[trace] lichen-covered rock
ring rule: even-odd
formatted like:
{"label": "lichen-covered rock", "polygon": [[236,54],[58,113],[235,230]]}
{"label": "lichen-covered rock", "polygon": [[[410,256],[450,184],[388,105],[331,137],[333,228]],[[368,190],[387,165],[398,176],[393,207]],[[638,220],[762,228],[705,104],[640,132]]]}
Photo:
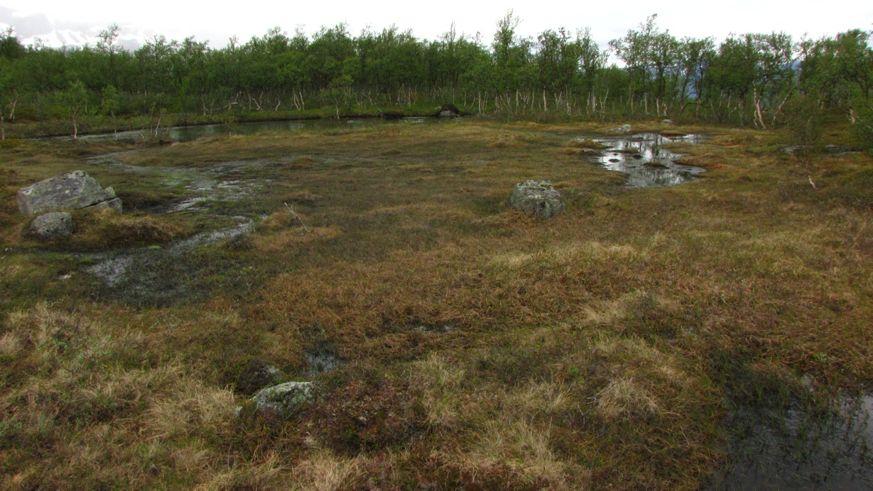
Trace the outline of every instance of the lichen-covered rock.
{"label": "lichen-covered rock", "polygon": [[19,190],[17,194],[17,200],[20,211],[24,214],[31,215],[53,211],[72,210],[86,208],[109,208],[121,211],[121,201],[116,197],[115,192],[111,187],[105,189],[93,178],[83,171],[74,171],[69,173],[46,179]]}
{"label": "lichen-covered rock", "polygon": [[273,386],[280,383],[283,377],[282,373],[279,369],[260,359],[250,359],[243,367],[236,378],[235,385],[237,390],[244,394],[250,395],[266,387]]}
{"label": "lichen-covered rock", "polygon": [[308,382],[287,382],[282,384],[265,388],[257,392],[251,400],[256,413],[269,418],[288,419],[298,412],[300,408],[311,401],[313,396],[312,384]]}
{"label": "lichen-covered rock", "polygon": [[[87,210],[94,210],[94,211],[107,209],[115,211],[121,213],[123,209],[121,198],[117,198],[110,199],[106,201],[102,201],[98,203],[85,208]],[[113,188],[106,188],[111,190]]]}
{"label": "lichen-covered rock", "polygon": [[564,208],[560,193],[555,189],[549,181],[541,181],[529,180],[516,185],[510,197],[509,202],[511,206],[529,215],[541,218],[550,218],[562,212]]}
{"label": "lichen-covered rock", "polygon": [[51,212],[38,216],[33,219],[28,230],[29,235],[40,240],[50,241],[69,237],[73,231],[73,221],[70,213],[64,212]]}

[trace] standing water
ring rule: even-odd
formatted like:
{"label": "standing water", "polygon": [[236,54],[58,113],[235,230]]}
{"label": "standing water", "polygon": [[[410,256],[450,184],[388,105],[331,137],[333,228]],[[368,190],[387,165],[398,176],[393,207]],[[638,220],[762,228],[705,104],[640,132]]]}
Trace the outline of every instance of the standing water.
{"label": "standing water", "polygon": [[663,147],[675,143],[698,143],[701,139],[700,135],[666,136],[655,133],[642,133],[630,136],[604,138],[595,140],[607,147],[596,159],[596,162],[609,170],[621,172],[627,175],[627,185],[631,187],[670,186],[686,182],[703,173],[705,169],[678,163],[679,155]]}
{"label": "standing water", "polygon": [[[332,128],[371,124],[394,124],[401,123],[418,124],[431,121],[444,121],[436,118],[409,117],[390,122],[375,118],[357,119],[320,119],[269,121],[248,122],[229,124],[213,124],[178,126],[160,128],[156,133],[154,129],[131,130],[108,133],[100,133],[88,134],[79,136],[79,140],[89,142],[123,141],[128,142],[142,141],[155,136],[175,142],[191,141],[202,137],[226,135],[230,134],[239,135],[246,135],[272,131],[294,131],[309,128]],[[65,136],[57,138],[68,139],[71,137]]]}
{"label": "standing water", "polygon": [[806,410],[800,407],[793,407],[779,415],[760,410],[746,409],[736,411],[730,419],[736,435],[729,448],[728,465],[713,480],[710,489],[774,489],[828,489],[851,490],[873,489],[873,420],[873,396],[839,398],[836,407],[824,413]]}

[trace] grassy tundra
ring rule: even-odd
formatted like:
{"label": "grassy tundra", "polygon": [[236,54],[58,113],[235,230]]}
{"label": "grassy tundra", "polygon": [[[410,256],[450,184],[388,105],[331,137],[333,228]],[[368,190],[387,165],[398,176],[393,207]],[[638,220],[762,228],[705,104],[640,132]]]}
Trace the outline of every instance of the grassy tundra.
{"label": "grassy tundra", "polygon": [[[392,124],[218,137],[164,146],[7,140],[0,148],[0,290],[0,477],[3,488],[188,487],[407,488],[425,484],[443,488],[696,488],[712,482],[729,461],[738,410],[752,408],[760,418],[800,406],[822,416],[834,412],[838,394],[865,393],[873,382],[873,164],[868,153],[822,154],[800,160],[779,150],[785,136],[772,131],[670,126],[669,131],[704,133],[702,144],[675,146],[685,162],[708,170],[694,182],[667,188],[627,189],[624,176],[591,164],[573,139],[608,130],[595,124],[498,123],[467,120],[427,125]],[[119,191],[126,213],[80,216],[72,239],[58,244],[37,244],[21,234],[28,220],[17,212],[14,194],[21,186],[72,169],[82,169]],[[235,410],[249,395],[239,377],[251,360],[266,360],[294,380],[314,380],[316,400],[288,422],[235,416]],[[566,199],[566,212],[549,221],[530,220],[505,206],[512,185],[527,178],[550,178]],[[87,271],[107,254],[145,251],[130,278],[108,287]],[[253,233],[169,253],[173,244],[196,234],[234,226],[238,216],[255,220]],[[181,210],[198,182],[208,178],[240,191]],[[321,354],[337,364],[336,369],[313,374],[312,359]],[[842,128],[825,135],[828,142],[841,143]]]}

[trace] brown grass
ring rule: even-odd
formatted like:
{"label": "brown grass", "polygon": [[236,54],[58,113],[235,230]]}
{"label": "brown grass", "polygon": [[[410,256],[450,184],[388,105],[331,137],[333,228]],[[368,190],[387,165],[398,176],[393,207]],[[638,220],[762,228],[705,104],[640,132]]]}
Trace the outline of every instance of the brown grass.
{"label": "brown grass", "polygon": [[69,242],[69,246],[87,249],[100,249],[159,244],[166,243],[183,235],[185,231],[183,227],[176,223],[165,219],[148,216],[141,216],[125,214],[120,214],[110,210],[103,210],[96,212],[87,212],[77,214],[74,219],[76,230]]}
{"label": "brown grass", "polygon": [[[26,220],[15,211],[14,191],[24,184],[72,168],[87,168],[106,185],[126,183],[131,193],[182,200],[185,190],[153,180],[138,181],[113,168],[88,167],[84,156],[108,150],[102,147],[48,148],[34,142],[3,150],[3,195],[0,201],[0,361],[0,468],[4,468],[2,487],[115,487],[288,488],[553,488],[688,489],[701,487],[724,460],[728,405],[796,395],[804,374],[827,392],[873,384],[873,302],[870,188],[861,185],[872,160],[868,155],[821,156],[812,164],[819,190],[812,190],[796,162],[782,153],[775,133],[719,128],[672,127],[678,131],[707,131],[705,144],[681,147],[684,158],[709,170],[701,179],[675,188],[626,189],[623,177],[593,166],[573,149],[616,124],[465,123],[379,126],[215,138],[161,147],[130,148],[120,159],[131,165],[187,167],[216,173],[214,163],[265,160],[272,165],[237,169],[232,179],[270,179],[262,191],[239,202],[221,203],[207,213],[98,215],[83,218],[72,244],[48,249],[19,237]],[[128,302],[125,292],[107,297],[82,270],[89,264],[75,250],[100,251],[165,243],[197,231],[221,228],[235,214],[258,217],[255,231],[243,244],[205,246],[179,260],[199,265],[172,273],[202,281],[168,305]],[[237,421],[232,411],[246,396],[228,391],[241,365],[255,357],[276,365],[293,380],[316,381],[318,398],[292,422]],[[528,178],[550,178],[565,196],[567,212],[550,221],[532,221],[506,208],[512,184]],[[335,372],[310,374],[308,358],[326,346],[341,363]],[[661,125],[640,123],[634,130],[658,130]]]}

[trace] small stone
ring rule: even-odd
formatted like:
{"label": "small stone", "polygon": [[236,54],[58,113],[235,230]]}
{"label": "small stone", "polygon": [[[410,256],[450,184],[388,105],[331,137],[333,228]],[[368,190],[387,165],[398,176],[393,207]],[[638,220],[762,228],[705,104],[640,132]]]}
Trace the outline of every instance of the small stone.
{"label": "small stone", "polygon": [[50,212],[37,217],[32,221],[28,230],[29,234],[37,239],[47,241],[56,240],[68,237],[73,233],[73,222],[70,213],[64,212]]}
{"label": "small stone", "polygon": [[509,202],[511,206],[529,215],[541,218],[550,218],[562,212],[564,208],[560,193],[555,189],[549,181],[543,181],[529,180],[516,185],[510,197]]}
{"label": "small stone", "polygon": [[288,419],[298,412],[302,406],[310,402],[313,396],[312,386],[311,382],[287,382],[274,386],[265,388],[256,393],[251,400],[254,406],[255,411],[262,416],[273,418]]}

